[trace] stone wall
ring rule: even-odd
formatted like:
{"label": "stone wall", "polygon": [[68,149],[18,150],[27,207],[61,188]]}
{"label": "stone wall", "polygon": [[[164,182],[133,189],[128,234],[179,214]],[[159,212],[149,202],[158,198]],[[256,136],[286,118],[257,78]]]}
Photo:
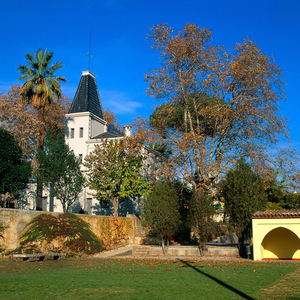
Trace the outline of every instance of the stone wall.
{"label": "stone wall", "polygon": [[[134,243],[134,236],[135,216],[131,216],[124,218],[117,218],[93,215],[86,215],[76,214],[91,225],[92,230],[103,242],[105,247],[109,248],[114,246],[118,243]],[[6,228],[2,234],[4,236],[0,238],[0,248],[4,248],[7,250],[13,250],[19,247],[19,237],[24,231],[29,222],[34,218],[43,213],[50,214],[57,217],[62,213],[54,212],[50,212],[27,210],[0,208],[0,222]]]}

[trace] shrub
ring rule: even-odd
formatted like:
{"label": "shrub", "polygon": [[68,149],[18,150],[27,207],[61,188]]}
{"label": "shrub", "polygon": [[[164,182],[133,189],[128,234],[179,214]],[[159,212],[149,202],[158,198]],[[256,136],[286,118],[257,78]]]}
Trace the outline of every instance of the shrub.
{"label": "shrub", "polygon": [[[41,214],[30,222],[25,233],[20,236],[21,242],[21,247],[25,252],[29,250],[30,252],[34,251],[41,251],[41,249],[45,247],[48,251],[53,250],[61,252],[91,254],[103,251],[103,248],[100,239],[90,230],[90,225],[74,214],[61,214],[57,219],[55,216],[48,214]],[[59,247],[54,247],[56,241]]]}

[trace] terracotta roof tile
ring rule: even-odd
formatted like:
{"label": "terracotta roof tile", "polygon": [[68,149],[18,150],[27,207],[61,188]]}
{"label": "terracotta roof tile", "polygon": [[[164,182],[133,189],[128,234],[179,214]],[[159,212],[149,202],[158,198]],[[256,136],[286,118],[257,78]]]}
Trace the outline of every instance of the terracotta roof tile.
{"label": "terracotta roof tile", "polygon": [[252,215],[252,219],[261,219],[272,218],[276,219],[283,218],[300,218],[300,210],[298,209],[296,210],[275,210],[259,211],[255,213]]}

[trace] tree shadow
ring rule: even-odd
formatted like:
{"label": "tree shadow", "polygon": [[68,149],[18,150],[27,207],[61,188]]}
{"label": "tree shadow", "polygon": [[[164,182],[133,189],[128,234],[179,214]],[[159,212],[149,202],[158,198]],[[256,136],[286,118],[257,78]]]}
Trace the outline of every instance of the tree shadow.
{"label": "tree shadow", "polygon": [[30,209],[35,210],[36,192],[36,191],[34,188],[34,184],[28,184],[28,188],[21,191],[20,192],[18,201],[19,209]]}
{"label": "tree shadow", "polygon": [[249,296],[241,291],[231,286],[215,277],[206,273],[198,268],[194,266],[188,262],[180,259],[178,259],[179,261],[183,263],[187,266],[191,268],[205,276],[213,280],[222,286],[230,290],[240,296],[244,298],[245,299],[253,300],[256,299]]}
{"label": "tree shadow", "polygon": [[[125,217],[128,215],[126,214],[140,215],[140,208],[139,199],[133,199],[129,198],[127,199],[121,203],[119,203],[119,209],[118,211],[119,217]],[[93,214],[97,215],[108,216],[113,216],[114,212],[113,204],[109,201],[99,201],[99,202],[92,206],[93,212]]]}

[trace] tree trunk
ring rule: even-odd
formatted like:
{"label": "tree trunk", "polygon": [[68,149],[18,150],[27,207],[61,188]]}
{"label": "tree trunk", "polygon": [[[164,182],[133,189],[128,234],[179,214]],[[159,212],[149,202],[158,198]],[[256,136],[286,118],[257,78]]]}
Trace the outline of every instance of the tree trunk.
{"label": "tree trunk", "polygon": [[68,210],[67,203],[62,201],[63,213],[67,213]]}
{"label": "tree trunk", "polygon": [[43,209],[43,196],[42,198],[43,192],[43,183],[38,173],[37,178],[37,188],[36,205],[36,210],[38,211],[42,211]]}
{"label": "tree trunk", "polygon": [[[41,152],[43,150],[44,142],[45,119],[44,118],[44,107],[42,106],[38,108],[38,122],[39,120],[38,129],[38,147]],[[43,182],[41,177],[39,173],[39,163],[38,161],[37,181],[37,187],[36,206],[36,210],[41,211],[43,210],[43,197],[42,199],[43,191]]]}
{"label": "tree trunk", "polygon": [[162,235],[161,239],[162,247],[163,254],[166,255],[165,252],[165,246],[164,242],[164,238]]}
{"label": "tree trunk", "polygon": [[246,239],[247,241],[250,236],[250,228],[247,226],[246,228],[242,230],[239,239],[239,253],[241,257],[246,258],[247,256],[247,254],[245,252],[246,247],[245,249],[246,243],[245,245]]}
{"label": "tree trunk", "polygon": [[112,202],[113,203],[114,211],[114,217],[117,218],[118,216],[118,208],[119,202],[118,198],[114,198]]}
{"label": "tree trunk", "polygon": [[160,237],[162,238],[162,250],[164,255],[168,255],[169,241],[169,237],[167,237],[167,247],[165,243],[165,238],[164,236]]}
{"label": "tree trunk", "polygon": [[41,151],[43,148],[44,143],[45,127],[45,110],[44,106],[40,106],[37,111],[38,113],[38,146]]}
{"label": "tree trunk", "polygon": [[13,208],[18,209],[19,208],[18,201],[19,197],[19,193],[12,195]]}
{"label": "tree trunk", "polygon": [[3,194],[2,195],[2,202],[1,200],[2,204],[1,207],[6,208],[7,208],[8,196],[10,195],[7,193]]}

